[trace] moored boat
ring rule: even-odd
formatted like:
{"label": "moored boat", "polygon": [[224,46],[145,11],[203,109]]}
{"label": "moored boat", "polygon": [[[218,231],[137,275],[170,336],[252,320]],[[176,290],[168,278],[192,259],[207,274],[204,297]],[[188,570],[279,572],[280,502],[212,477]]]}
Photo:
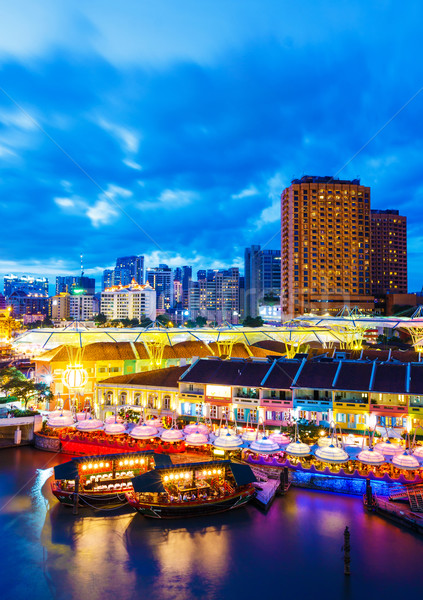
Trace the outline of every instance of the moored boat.
{"label": "moored boat", "polygon": [[51,485],[53,494],[61,503],[71,506],[75,501],[75,494],[78,493],[78,504],[95,507],[126,502],[125,493],[132,489],[131,479],[160,465],[172,465],[171,460],[167,455],[157,454],[152,451],[140,451],[140,452],[94,456],[76,457],[69,461],[54,467],[54,479]]}
{"label": "moored boat", "polygon": [[230,460],[219,460],[197,463],[191,463],[171,466],[156,466],[154,470],[140,475],[132,480],[133,490],[126,492],[126,497],[130,505],[141,514],[147,517],[158,518],[181,518],[212,514],[227,511],[244,505],[254,496],[255,490],[252,484],[256,481],[253,471],[248,465],[230,462]]}

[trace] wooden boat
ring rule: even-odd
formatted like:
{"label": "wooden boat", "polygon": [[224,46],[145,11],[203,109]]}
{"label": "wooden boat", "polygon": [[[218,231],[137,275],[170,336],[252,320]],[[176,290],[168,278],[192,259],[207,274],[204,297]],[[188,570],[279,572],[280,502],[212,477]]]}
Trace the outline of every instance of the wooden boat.
{"label": "wooden boat", "polygon": [[234,509],[244,505],[256,494],[252,483],[256,481],[254,474],[249,466],[244,464],[234,463],[229,460],[217,460],[204,462],[167,466],[156,466],[154,470],[140,475],[132,480],[133,490],[125,493],[126,497],[130,505],[141,514],[147,517],[158,518],[182,518],[212,514]]}
{"label": "wooden boat", "polygon": [[158,465],[172,465],[171,459],[166,455],[156,454],[152,451],[141,451],[132,453],[112,454],[97,456],[76,457],[69,461],[54,467],[54,479],[51,485],[54,496],[65,505],[73,506],[75,501],[75,494],[78,493],[78,504],[94,507],[112,505],[126,502],[125,493],[132,489],[131,479],[154,468]]}

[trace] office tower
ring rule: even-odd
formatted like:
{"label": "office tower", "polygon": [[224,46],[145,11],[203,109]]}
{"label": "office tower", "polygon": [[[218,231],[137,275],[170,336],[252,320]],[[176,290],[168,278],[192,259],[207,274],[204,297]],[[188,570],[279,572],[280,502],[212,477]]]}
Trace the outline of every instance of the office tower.
{"label": "office tower", "polygon": [[102,291],[114,285],[114,269],[106,269],[103,271],[102,280]]}
{"label": "office tower", "polygon": [[148,318],[154,321],[156,317],[156,291],[147,283],[144,285],[136,284],[130,284],[126,286],[115,286],[102,292],[101,299],[100,312],[110,320],[135,319],[141,320]]}
{"label": "office tower", "polygon": [[246,248],[244,257],[245,279],[245,314],[254,317],[258,316],[259,312],[259,307],[266,304],[272,296],[277,302],[280,296],[281,284],[281,254],[279,250],[265,249],[261,250],[260,245],[254,245],[250,248]]}
{"label": "office tower", "polygon": [[330,177],[307,176],[293,180],[290,186],[284,190],[281,196],[282,221],[281,258],[282,285],[281,304],[283,318],[310,312],[336,314],[344,305],[357,306],[363,310],[372,311],[375,301],[371,295],[370,232],[370,188],[360,185],[360,180],[337,180]]}
{"label": "office tower", "polygon": [[[182,267],[178,267],[174,269],[174,298],[175,304],[180,304],[181,308],[187,310],[189,303],[189,295],[190,283],[192,279],[192,267],[186,265]],[[182,284],[178,287],[177,283]]]}
{"label": "office tower", "polygon": [[78,321],[83,321],[92,320],[93,316],[98,313],[99,304],[97,298],[93,295],[71,293],[69,300],[69,315],[71,319]]}
{"label": "office tower", "polygon": [[198,316],[202,316],[206,318],[210,321],[214,321],[220,324],[225,321],[232,323],[237,323],[239,319],[239,312],[240,308],[239,299],[239,269],[234,267],[227,270],[208,270],[207,274],[204,272],[201,274],[206,276],[196,281],[191,281],[190,284],[188,309],[189,309],[190,318],[194,319]]}
{"label": "office tower", "polygon": [[17,318],[26,315],[39,315],[43,318],[48,315],[49,299],[45,294],[41,293],[27,292],[17,289],[11,293],[8,299],[8,303],[12,310],[12,315]]}
{"label": "office tower", "polygon": [[66,292],[62,292],[48,299],[50,304],[49,308],[51,319],[54,321],[68,320],[70,315],[70,294]]}
{"label": "office tower", "polygon": [[7,304],[6,299],[4,295],[0,293],[0,310],[5,310],[7,308]]}
{"label": "office tower", "polygon": [[385,209],[387,210],[371,210],[371,256],[372,278],[372,293],[376,295],[391,293],[407,293],[407,217],[399,215],[399,210]]}
{"label": "office tower", "polygon": [[156,292],[156,303],[157,312],[162,314],[171,308],[173,308],[174,301],[173,294],[173,274],[171,268],[164,264],[160,264],[159,267],[149,268],[146,270],[147,280],[150,285]]}
{"label": "office tower", "polygon": [[4,276],[4,294],[7,298],[15,291],[22,291],[28,294],[33,293],[48,296],[48,278],[40,277],[39,278],[29,275],[16,276],[12,274]]}
{"label": "office tower", "polygon": [[71,293],[74,289],[81,291],[86,294],[93,295],[95,292],[95,279],[81,275],[82,276],[56,276],[56,295],[64,293]]}
{"label": "office tower", "polygon": [[197,273],[197,281],[201,280],[202,279],[206,279],[207,272],[205,271],[207,270],[198,270]]}
{"label": "office tower", "polygon": [[134,280],[139,284],[142,284],[144,280],[144,256],[128,256],[126,257],[119,257],[116,261],[116,266],[114,270],[114,281],[113,285],[121,285],[125,286],[129,284]]}

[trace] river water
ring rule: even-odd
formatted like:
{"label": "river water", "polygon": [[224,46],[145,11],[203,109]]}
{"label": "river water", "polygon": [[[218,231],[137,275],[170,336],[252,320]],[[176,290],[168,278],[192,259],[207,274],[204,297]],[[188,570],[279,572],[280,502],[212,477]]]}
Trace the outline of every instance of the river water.
{"label": "river water", "polygon": [[[253,506],[206,518],[160,522],[146,519],[126,509],[107,513],[81,509],[78,517],[55,500],[50,491],[49,479],[54,465],[69,459],[24,447],[0,451],[0,532],[2,543],[0,563],[2,600],[81,599],[97,600],[244,599],[283,599],[287,598],[337,600],[397,599],[409,593],[420,594],[423,588],[423,538],[364,511],[360,498],[292,488],[286,497],[277,498],[266,516]],[[351,531],[351,577],[344,578],[342,557],[343,531],[347,524]]]}

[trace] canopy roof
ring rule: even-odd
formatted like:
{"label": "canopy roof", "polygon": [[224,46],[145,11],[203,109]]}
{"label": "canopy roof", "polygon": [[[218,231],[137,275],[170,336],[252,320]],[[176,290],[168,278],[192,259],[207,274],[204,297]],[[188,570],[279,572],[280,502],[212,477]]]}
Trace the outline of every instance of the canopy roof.
{"label": "canopy roof", "polygon": [[126,432],[126,427],[123,423],[119,423],[111,422],[113,423],[108,423],[104,426],[104,430],[106,434],[112,435],[116,435],[121,434]]}
{"label": "canopy roof", "polygon": [[209,429],[206,424],[201,423],[197,423],[195,424],[190,424],[184,427],[184,433],[188,434],[193,433],[198,433],[198,432],[206,435],[209,433]]}
{"label": "canopy roof", "polygon": [[412,455],[407,452],[402,453],[404,454],[398,454],[392,458],[392,464],[398,468],[403,469],[409,470],[420,469],[420,463],[416,457]]}
{"label": "canopy roof", "polygon": [[182,431],[176,429],[172,429],[168,430],[164,429],[160,437],[164,441],[171,442],[175,442],[180,441],[183,439],[183,435]]}
{"label": "canopy roof", "polygon": [[199,430],[192,432],[188,434],[185,440],[185,443],[189,445],[203,445],[208,444],[208,436]]}
{"label": "canopy roof", "polygon": [[419,446],[415,448],[413,452],[413,455],[419,458],[423,458],[423,446]]}
{"label": "canopy roof", "polygon": [[385,456],[395,456],[396,454],[400,454],[403,452],[403,448],[400,446],[391,442],[389,440],[385,442],[381,442],[375,445],[375,450],[379,452]]}
{"label": "canopy roof", "polygon": [[229,433],[219,435],[213,442],[213,445],[218,448],[222,448],[227,450],[234,449],[238,448],[238,447],[242,446],[243,442],[241,438],[228,432]]}
{"label": "canopy roof", "polygon": [[103,421],[102,421],[98,419],[93,419],[89,418],[91,419],[86,419],[78,422],[76,426],[77,429],[81,431],[93,431],[97,430],[102,429],[104,425]]}
{"label": "canopy roof", "polygon": [[214,466],[220,468],[225,466],[230,468],[237,486],[245,485],[257,481],[250,465],[234,463],[228,460],[218,460],[196,463],[189,463],[180,465],[157,467],[153,470],[133,478],[132,482],[135,492],[146,493],[161,493],[165,491],[162,481],[162,476],[169,472],[174,472],[179,470],[184,471],[188,469],[198,470],[207,469]]}
{"label": "canopy roof", "polygon": [[357,460],[364,464],[376,466],[379,466],[387,462],[385,458],[384,458],[383,454],[372,448],[367,449],[369,450],[362,450],[357,456]]}
{"label": "canopy roof", "polygon": [[315,452],[315,456],[321,460],[325,462],[337,463],[341,463],[345,462],[349,459],[349,455],[341,448],[332,444],[325,447],[318,448]]}
{"label": "canopy roof", "polygon": [[167,467],[172,465],[172,462],[169,456],[164,454],[157,454],[150,450],[151,451],[144,451],[93,456],[74,457],[71,460],[54,467],[54,477],[58,480],[75,479],[75,476],[78,475],[78,466],[81,464],[87,464],[100,461],[107,462],[118,460],[127,460],[150,455],[153,456],[156,466],[160,466]]}
{"label": "canopy roof", "polygon": [[262,453],[275,452],[279,450],[279,444],[273,439],[268,438],[264,436],[260,439],[253,441],[250,445],[250,450],[255,452]]}
{"label": "canopy roof", "polygon": [[269,435],[269,438],[277,443],[277,444],[282,445],[288,444],[291,442],[291,438],[287,435],[282,433],[273,433]]}
{"label": "canopy roof", "polygon": [[47,424],[50,427],[56,428],[65,427],[71,427],[74,425],[74,421],[72,416],[70,415],[56,415],[58,416],[49,417]]}
{"label": "canopy roof", "polygon": [[300,456],[298,457],[310,455],[311,451],[310,446],[304,443],[299,440],[292,442],[286,447],[285,451],[286,453],[295,456]]}
{"label": "canopy roof", "polygon": [[146,439],[156,437],[158,433],[156,427],[148,425],[144,422],[143,424],[135,426],[129,433],[130,436],[137,439]]}

